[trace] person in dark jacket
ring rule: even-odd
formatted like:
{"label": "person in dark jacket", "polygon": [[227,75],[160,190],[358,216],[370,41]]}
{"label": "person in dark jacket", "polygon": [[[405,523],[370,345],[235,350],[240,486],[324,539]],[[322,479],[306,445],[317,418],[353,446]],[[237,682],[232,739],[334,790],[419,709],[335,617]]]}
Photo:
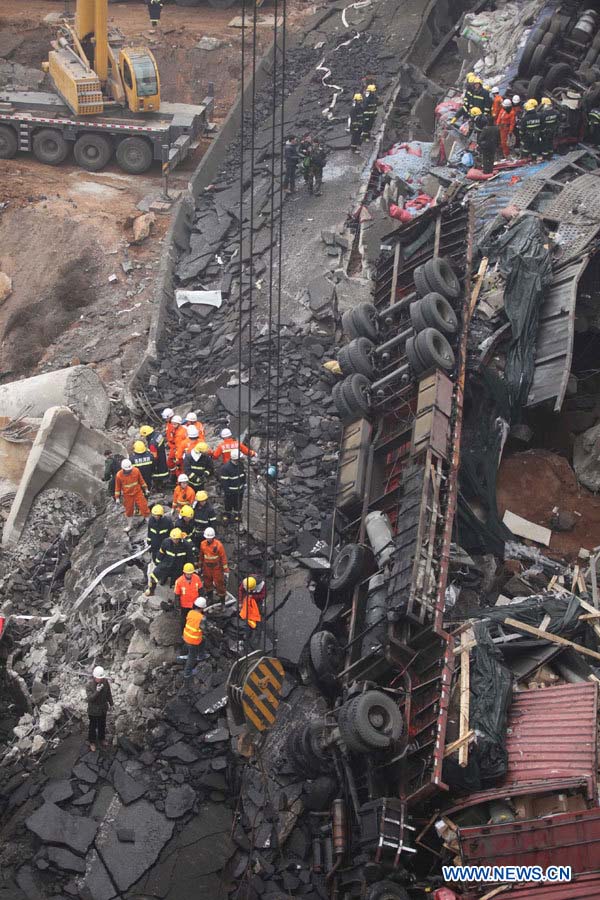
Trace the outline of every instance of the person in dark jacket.
{"label": "person in dark jacket", "polygon": [[159,504],[155,504],[151,510],[151,515],[148,520],[148,528],[147,539],[150,545],[151,556],[154,563],[157,564],[160,549],[165,539],[169,537],[170,532],[173,528],[172,518],[164,514],[164,508]]}
{"label": "person in dark jacket", "polygon": [[133,465],[138,468],[148,489],[152,489],[153,477],[154,459],[143,440],[136,440],[133,445],[133,450],[130,454],[130,459]]}
{"label": "person in dark jacket", "polygon": [[232,449],[230,461],[223,466],[220,472],[220,479],[224,497],[224,506],[223,521],[227,523],[231,517],[235,521],[239,521],[241,512],[246,481],[246,474],[244,469],[240,463],[240,451]]}
{"label": "person in dark jacket", "polygon": [[356,153],[359,152],[362,140],[364,117],[363,95],[358,92],[354,94],[348,121],[348,127],[351,137],[351,150]]}
{"label": "person in dark jacket", "polygon": [[108,483],[108,492],[110,497],[114,498],[115,480],[117,474],[121,468],[122,455],[113,453],[112,451],[107,449],[104,453],[105,461],[103,480]]}
{"label": "person in dark jacket", "polygon": [[196,554],[191,543],[179,528],[173,528],[161,545],[157,558],[157,564],[150,576],[149,584],[144,596],[152,596],[158,584],[164,585],[168,580],[172,587],[178,578],[183,572],[183,567],[186,562],[194,562]]}
{"label": "person in dark jacket", "polygon": [[482,164],[482,169],[485,174],[491,174],[493,170],[495,158],[500,145],[500,132],[498,126],[491,123],[490,119],[483,115],[477,118],[480,120],[476,125],[478,137],[478,148],[481,156]]}
{"label": "person in dark jacket", "polygon": [[114,705],[109,682],[102,666],[95,666],[91,677],[86,686],[86,692],[89,722],[88,739],[91,751],[96,751],[96,742],[105,743],[107,709]]}
{"label": "person in dark jacket", "polygon": [[315,139],[312,146],[309,158],[309,165],[307,182],[309,193],[313,193],[317,196],[321,195],[323,172],[327,158],[327,154],[319,139]]}
{"label": "person in dark jacket", "polygon": [[296,179],[296,170],[300,157],[295,135],[290,135],[284,147],[284,165],[285,169],[283,185],[286,194],[292,194],[296,192],[295,177]]}
{"label": "person in dark jacket", "polygon": [[214,463],[212,455],[208,445],[204,442],[199,442],[184,456],[183,465],[184,472],[188,477],[190,486],[196,491],[202,490],[208,478],[214,474]]}
{"label": "person in dark jacket", "polygon": [[152,474],[154,487],[159,490],[166,484],[170,474],[167,465],[166,450],[167,448],[165,439],[161,432],[149,425],[144,425],[140,427],[140,436],[145,441],[149,451],[153,458],[153,467]]}
{"label": "person in dark jacket", "polygon": [[196,492],[196,500],[193,505],[195,522],[195,534],[203,535],[205,529],[209,527],[216,529],[217,518],[217,514],[212,504],[209,502],[208,493],[204,490]]}
{"label": "person in dark jacket", "polygon": [[162,0],[147,0],[148,11],[152,30],[156,28],[160,21],[163,3]]}
{"label": "person in dark jacket", "polygon": [[377,91],[376,84],[369,84],[363,93],[364,99],[363,122],[363,128],[362,137],[363,141],[369,141],[376,115],[378,103],[376,91]]}

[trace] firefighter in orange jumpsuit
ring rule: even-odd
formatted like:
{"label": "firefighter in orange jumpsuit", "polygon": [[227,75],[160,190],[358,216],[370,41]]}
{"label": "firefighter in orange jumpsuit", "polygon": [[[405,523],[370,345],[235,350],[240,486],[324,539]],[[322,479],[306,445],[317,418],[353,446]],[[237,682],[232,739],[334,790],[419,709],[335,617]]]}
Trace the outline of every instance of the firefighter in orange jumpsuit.
{"label": "firefighter in orange jumpsuit", "polygon": [[256,457],[256,452],[239,441],[232,437],[232,433],[230,429],[226,428],[221,431],[220,435],[222,439],[213,453],[213,458],[218,459],[222,458],[222,462],[226,463],[230,461],[232,449],[238,449],[240,452],[248,457]]}
{"label": "firefighter in orange jumpsuit", "polygon": [[195,571],[194,563],[188,562],[183,565],[183,574],[179,576],[175,582],[174,589],[175,599],[179,607],[182,620],[182,627],[184,627],[186,618],[189,610],[193,608],[195,600],[201,595],[203,585],[201,577]]}
{"label": "firefighter in orange jumpsuit", "polygon": [[172,428],[170,432],[170,440],[168,462],[169,469],[177,476],[181,473],[182,445],[188,440],[187,428],[182,424],[182,420],[180,416],[174,415],[169,424]]}
{"label": "firefighter in orange jumpsuit", "polygon": [[262,621],[261,608],[266,598],[266,584],[263,580],[254,575],[250,575],[240,583],[238,594],[240,612],[239,613],[241,619],[246,622],[249,628],[254,631],[259,626]]}
{"label": "firefighter in orange jumpsuit", "polygon": [[516,121],[515,112],[512,107],[512,101],[507,98],[502,101],[502,108],[498,115],[496,122],[500,132],[500,139],[502,151],[506,159],[510,154],[510,149],[508,141],[508,137],[514,133]]}
{"label": "firefighter in orange jumpsuit", "polygon": [[169,454],[173,441],[173,434],[177,426],[173,422],[174,410],[167,407],[161,413],[162,418],[165,423],[165,440],[167,447],[167,455]]}
{"label": "firefighter in orange jumpsuit", "polygon": [[204,530],[204,540],[200,543],[199,562],[203,576],[206,590],[205,595],[210,601],[213,597],[213,588],[216,588],[219,600],[224,603],[226,595],[226,583],[229,578],[229,570],[227,557],[223,545],[215,536],[215,531],[211,526]]}
{"label": "firefighter in orange jumpsuit", "polygon": [[494,123],[496,123],[497,117],[502,107],[502,103],[503,99],[497,87],[493,87],[490,92],[492,98],[492,102],[491,115]]}
{"label": "firefighter in orange jumpsuit", "polygon": [[[128,458],[121,461],[121,468],[115,479],[115,491],[114,495],[115,501],[119,503],[122,495],[124,512],[128,520],[132,519],[136,506],[140,515],[146,518],[150,516],[150,511],[147,501],[148,489],[140,470],[132,464]],[[128,533],[131,529],[131,524],[129,520],[124,530]]]}
{"label": "firefighter in orange jumpsuit", "polygon": [[195,491],[188,483],[188,476],[184,474],[179,474],[177,481],[177,485],[174,490],[173,496],[172,511],[174,516],[180,515],[181,511],[184,506],[193,506],[195,499]]}
{"label": "firefighter in orange jumpsuit", "polygon": [[184,421],[184,425],[189,428],[192,425],[196,427],[198,431],[198,435],[199,441],[205,442],[206,438],[205,433],[205,428],[202,422],[198,420],[196,413],[192,412],[188,412],[185,417]]}

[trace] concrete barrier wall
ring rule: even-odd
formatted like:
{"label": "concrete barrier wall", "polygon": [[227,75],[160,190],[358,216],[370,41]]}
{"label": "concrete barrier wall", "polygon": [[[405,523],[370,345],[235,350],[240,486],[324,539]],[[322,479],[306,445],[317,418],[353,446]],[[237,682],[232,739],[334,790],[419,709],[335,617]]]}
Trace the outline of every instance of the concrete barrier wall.
{"label": "concrete barrier wall", "polygon": [[45,412],[38,432],[34,441],[3,532],[2,541],[3,546],[16,545],[24,529],[33,501],[42,490],[59,489],[76,493],[89,503],[94,502],[106,487],[102,479],[104,470],[104,450],[109,449],[115,453],[124,453],[123,447],[109,438],[102,432],[84,425],[71,409],[64,407],[52,407]]}

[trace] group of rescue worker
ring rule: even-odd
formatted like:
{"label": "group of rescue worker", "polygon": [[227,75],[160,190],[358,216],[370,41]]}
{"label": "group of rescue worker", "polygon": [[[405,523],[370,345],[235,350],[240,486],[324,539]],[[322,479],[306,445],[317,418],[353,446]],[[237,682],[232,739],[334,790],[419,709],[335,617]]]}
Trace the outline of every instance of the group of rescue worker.
{"label": "group of rescue worker", "polygon": [[522,103],[519,95],[502,96],[498,88],[484,84],[482,77],[472,72],[467,75],[461,113],[472,126],[482,161],[483,172],[488,175],[492,172],[496,155],[499,150],[505,159],[510,157],[513,148],[517,148],[524,156],[545,159],[551,158],[554,151],[554,143],[560,120],[558,110],[550,97],[543,97],[540,102],[531,97]]}
{"label": "group of rescue worker", "polygon": [[362,143],[370,140],[378,106],[377,89],[377,81],[371,73],[362,78],[362,87],[354,93],[348,120],[348,128],[351,138],[351,151],[358,153]]}
{"label": "group of rescue worker", "polygon": [[[147,519],[147,540],[153,566],[145,596],[152,597],[158,585],[168,585],[174,590],[173,599],[182,616],[183,640],[189,649],[183,678],[189,679],[201,657],[203,634],[201,624],[207,608],[215,596],[221,609],[225,603],[230,572],[225,546],[217,537],[218,517],[207,490],[210,479],[217,479],[223,495],[224,507],[221,517],[224,526],[240,520],[247,478],[244,461],[258,458],[255,451],[234,437],[229,427],[221,429],[219,443],[212,450],[207,442],[205,428],[195,412],[189,412],[184,418],[166,407],[162,413],[164,432],[150,425],[142,425],[128,457],[123,459],[107,450],[104,478],[116,503],[122,503],[126,520],[125,531],[129,533],[135,512]],[[253,573],[242,580],[238,590],[239,614],[243,626],[253,635],[262,623],[261,608],[266,597],[265,581]],[[168,496],[174,484],[169,510],[164,503],[147,504],[150,492]]]}
{"label": "group of rescue worker", "polygon": [[286,194],[296,194],[296,176],[299,165],[309,193],[318,196],[322,193],[323,172],[327,159],[327,151],[322,141],[316,137],[312,137],[310,133],[305,133],[299,142],[295,135],[289,135],[284,146],[284,179],[283,186]]}

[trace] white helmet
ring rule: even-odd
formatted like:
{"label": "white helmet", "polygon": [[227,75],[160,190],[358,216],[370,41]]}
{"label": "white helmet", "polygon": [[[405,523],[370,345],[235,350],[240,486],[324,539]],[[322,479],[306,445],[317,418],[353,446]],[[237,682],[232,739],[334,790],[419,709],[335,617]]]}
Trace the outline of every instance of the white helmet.
{"label": "white helmet", "polygon": [[520,96],[517,94],[515,94],[512,98],[512,103],[513,105],[517,105],[520,104],[521,100]]}
{"label": "white helmet", "polygon": [[503,108],[508,109],[512,108],[512,104],[513,105],[511,100],[507,98],[505,98],[502,102],[502,104]]}
{"label": "white helmet", "polygon": [[189,437],[191,438],[195,438],[199,437],[199,432],[196,426],[194,425],[189,425],[187,428],[187,432]]}
{"label": "white helmet", "polygon": [[101,679],[105,677],[105,671],[103,667],[101,666],[96,666],[93,670],[92,674],[95,679]]}
{"label": "white helmet", "polygon": [[174,414],[174,410],[170,408],[165,408],[162,412],[162,418],[165,420],[172,418]]}
{"label": "white helmet", "polygon": [[207,599],[204,597],[198,597],[194,602],[194,607],[201,609],[206,609],[207,605]]}
{"label": "white helmet", "polygon": [[499,94],[499,88],[497,87],[492,87],[490,91],[491,95],[495,95]]}
{"label": "white helmet", "polygon": [[203,535],[205,539],[210,540],[214,539],[216,535],[215,529],[211,527],[208,527],[204,530]]}
{"label": "white helmet", "polygon": [[178,480],[177,478],[178,483],[187,483],[189,479],[187,475],[183,473],[178,476]]}
{"label": "white helmet", "polygon": [[123,459],[121,463],[121,469],[125,471],[128,471],[132,469],[132,462],[128,459]]}
{"label": "white helmet", "polygon": [[241,454],[239,449],[232,449],[230,452],[230,456],[231,460],[236,461],[240,459]]}
{"label": "white helmet", "polygon": [[173,415],[171,421],[175,424],[182,424],[182,420],[181,416],[177,415]]}
{"label": "white helmet", "polygon": [[196,413],[192,412],[188,412],[185,417],[186,422],[190,423],[194,423],[197,422],[197,417]]}
{"label": "white helmet", "polygon": [[232,433],[230,429],[229,428],[225,428],[221,430],[220,434],[221,438],[225,439],[228,438],[232,437]]}

